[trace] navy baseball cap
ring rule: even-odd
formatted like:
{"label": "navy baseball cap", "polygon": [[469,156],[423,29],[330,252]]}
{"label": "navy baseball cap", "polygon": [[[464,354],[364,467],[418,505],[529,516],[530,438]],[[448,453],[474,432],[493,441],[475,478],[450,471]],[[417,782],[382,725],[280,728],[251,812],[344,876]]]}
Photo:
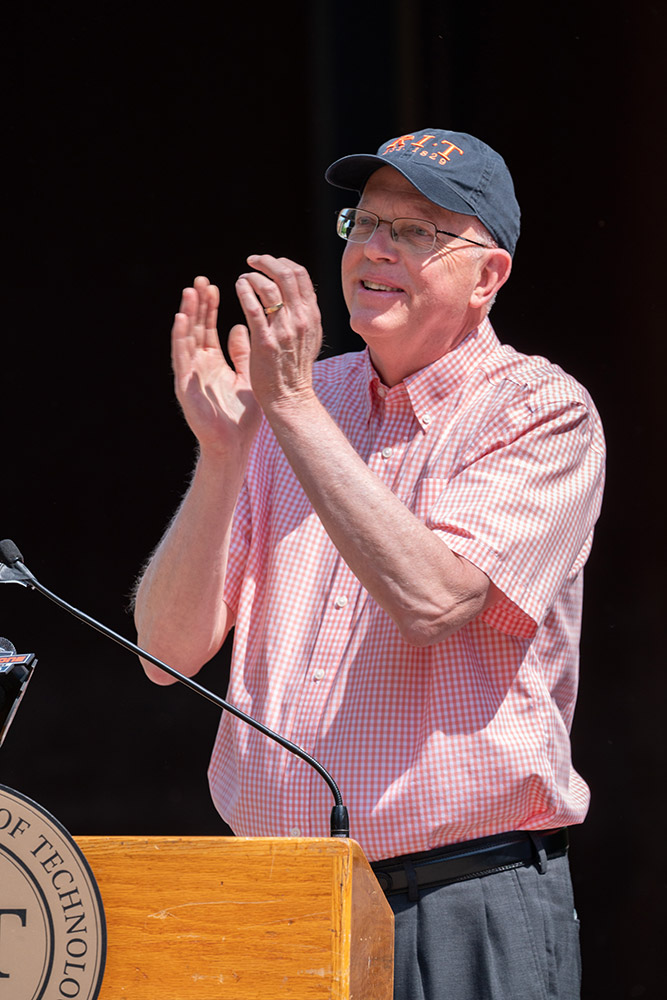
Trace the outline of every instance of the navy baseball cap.
{"label": "navy baseball cap", "polygon": [[383,166],[391,166],[397,170],[423,195],[433,203],[450,211],[477,217],[489,231],[499,246],[513,255],[520,230],[520,211],[511,176],[503,158],[485,143],[469,134],[432,128],[400,136],[382,144],[375,154],[352,154],[336,160],[326,171],[325,178],[331,185],[361,193],[371,174]]}

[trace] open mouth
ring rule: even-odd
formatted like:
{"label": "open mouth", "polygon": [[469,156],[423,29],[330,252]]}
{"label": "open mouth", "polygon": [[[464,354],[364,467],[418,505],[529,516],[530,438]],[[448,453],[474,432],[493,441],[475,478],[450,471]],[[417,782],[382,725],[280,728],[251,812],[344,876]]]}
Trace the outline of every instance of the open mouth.
{"label": "open mouth", "polygon": [[397,293],[401,292],[401,289],[394,286],[389,286],[385,284],[373,281],[366,280],[362,280],[361,284],[366,290]]}

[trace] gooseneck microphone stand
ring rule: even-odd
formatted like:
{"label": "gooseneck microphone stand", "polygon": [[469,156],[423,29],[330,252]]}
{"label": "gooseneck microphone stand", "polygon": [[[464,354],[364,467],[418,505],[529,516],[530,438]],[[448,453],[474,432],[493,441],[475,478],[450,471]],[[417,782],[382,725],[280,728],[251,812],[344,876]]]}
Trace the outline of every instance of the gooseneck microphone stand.
{"label": "gooseneck microphone stand", "polygon": [[130,652],[150,662],[196,693],[214,704],[219,708],[230,713],[297,756],[317,771],[330,789],[334,799],[330,820],[330,836],[335,837],[349,837],[349,821],[347,809],[343,803],[339,788],[329,772],[314,758],[302,748],[276,733],[217,695],[90,616],[76,608],[42,585],[24,564],[22,554],[11,540],[0,541],[0,582],[12,582],[37,591],[63,609],[117,643]]}

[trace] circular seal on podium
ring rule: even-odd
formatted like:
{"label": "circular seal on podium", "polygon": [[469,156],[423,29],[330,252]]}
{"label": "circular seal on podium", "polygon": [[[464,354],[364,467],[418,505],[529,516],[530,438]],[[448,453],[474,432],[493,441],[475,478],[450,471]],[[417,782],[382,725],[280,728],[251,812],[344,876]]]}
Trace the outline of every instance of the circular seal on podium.
{"label": "circular seal on podium", "polygon": [[101,988],[106,955],[106,926],[102,902],[96,882],[84,855],[65,828],[45,809],[19,792],[0,784],[0,995],[20,1000],[95,1000]]}

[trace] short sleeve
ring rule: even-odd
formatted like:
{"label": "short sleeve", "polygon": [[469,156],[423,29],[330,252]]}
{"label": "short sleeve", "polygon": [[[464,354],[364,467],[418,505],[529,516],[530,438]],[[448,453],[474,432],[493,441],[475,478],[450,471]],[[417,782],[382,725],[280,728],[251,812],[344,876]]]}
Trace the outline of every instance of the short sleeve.
{"label": "short sleeve", "polygon": [[547,615],[561,586],[580,572],[591,548],[593,528],[600,509],[604,470],[604,448],[599,418],[593,406],[580,399],[555,398],[552,393],[532,393],[526,387],[522,397],[492,419],[474,443],[463,449],[455,470],[429,509],[425,522],[454,551],[484,571],[505,596],[483,615],[484,622],[511,634],[530,636]]}

